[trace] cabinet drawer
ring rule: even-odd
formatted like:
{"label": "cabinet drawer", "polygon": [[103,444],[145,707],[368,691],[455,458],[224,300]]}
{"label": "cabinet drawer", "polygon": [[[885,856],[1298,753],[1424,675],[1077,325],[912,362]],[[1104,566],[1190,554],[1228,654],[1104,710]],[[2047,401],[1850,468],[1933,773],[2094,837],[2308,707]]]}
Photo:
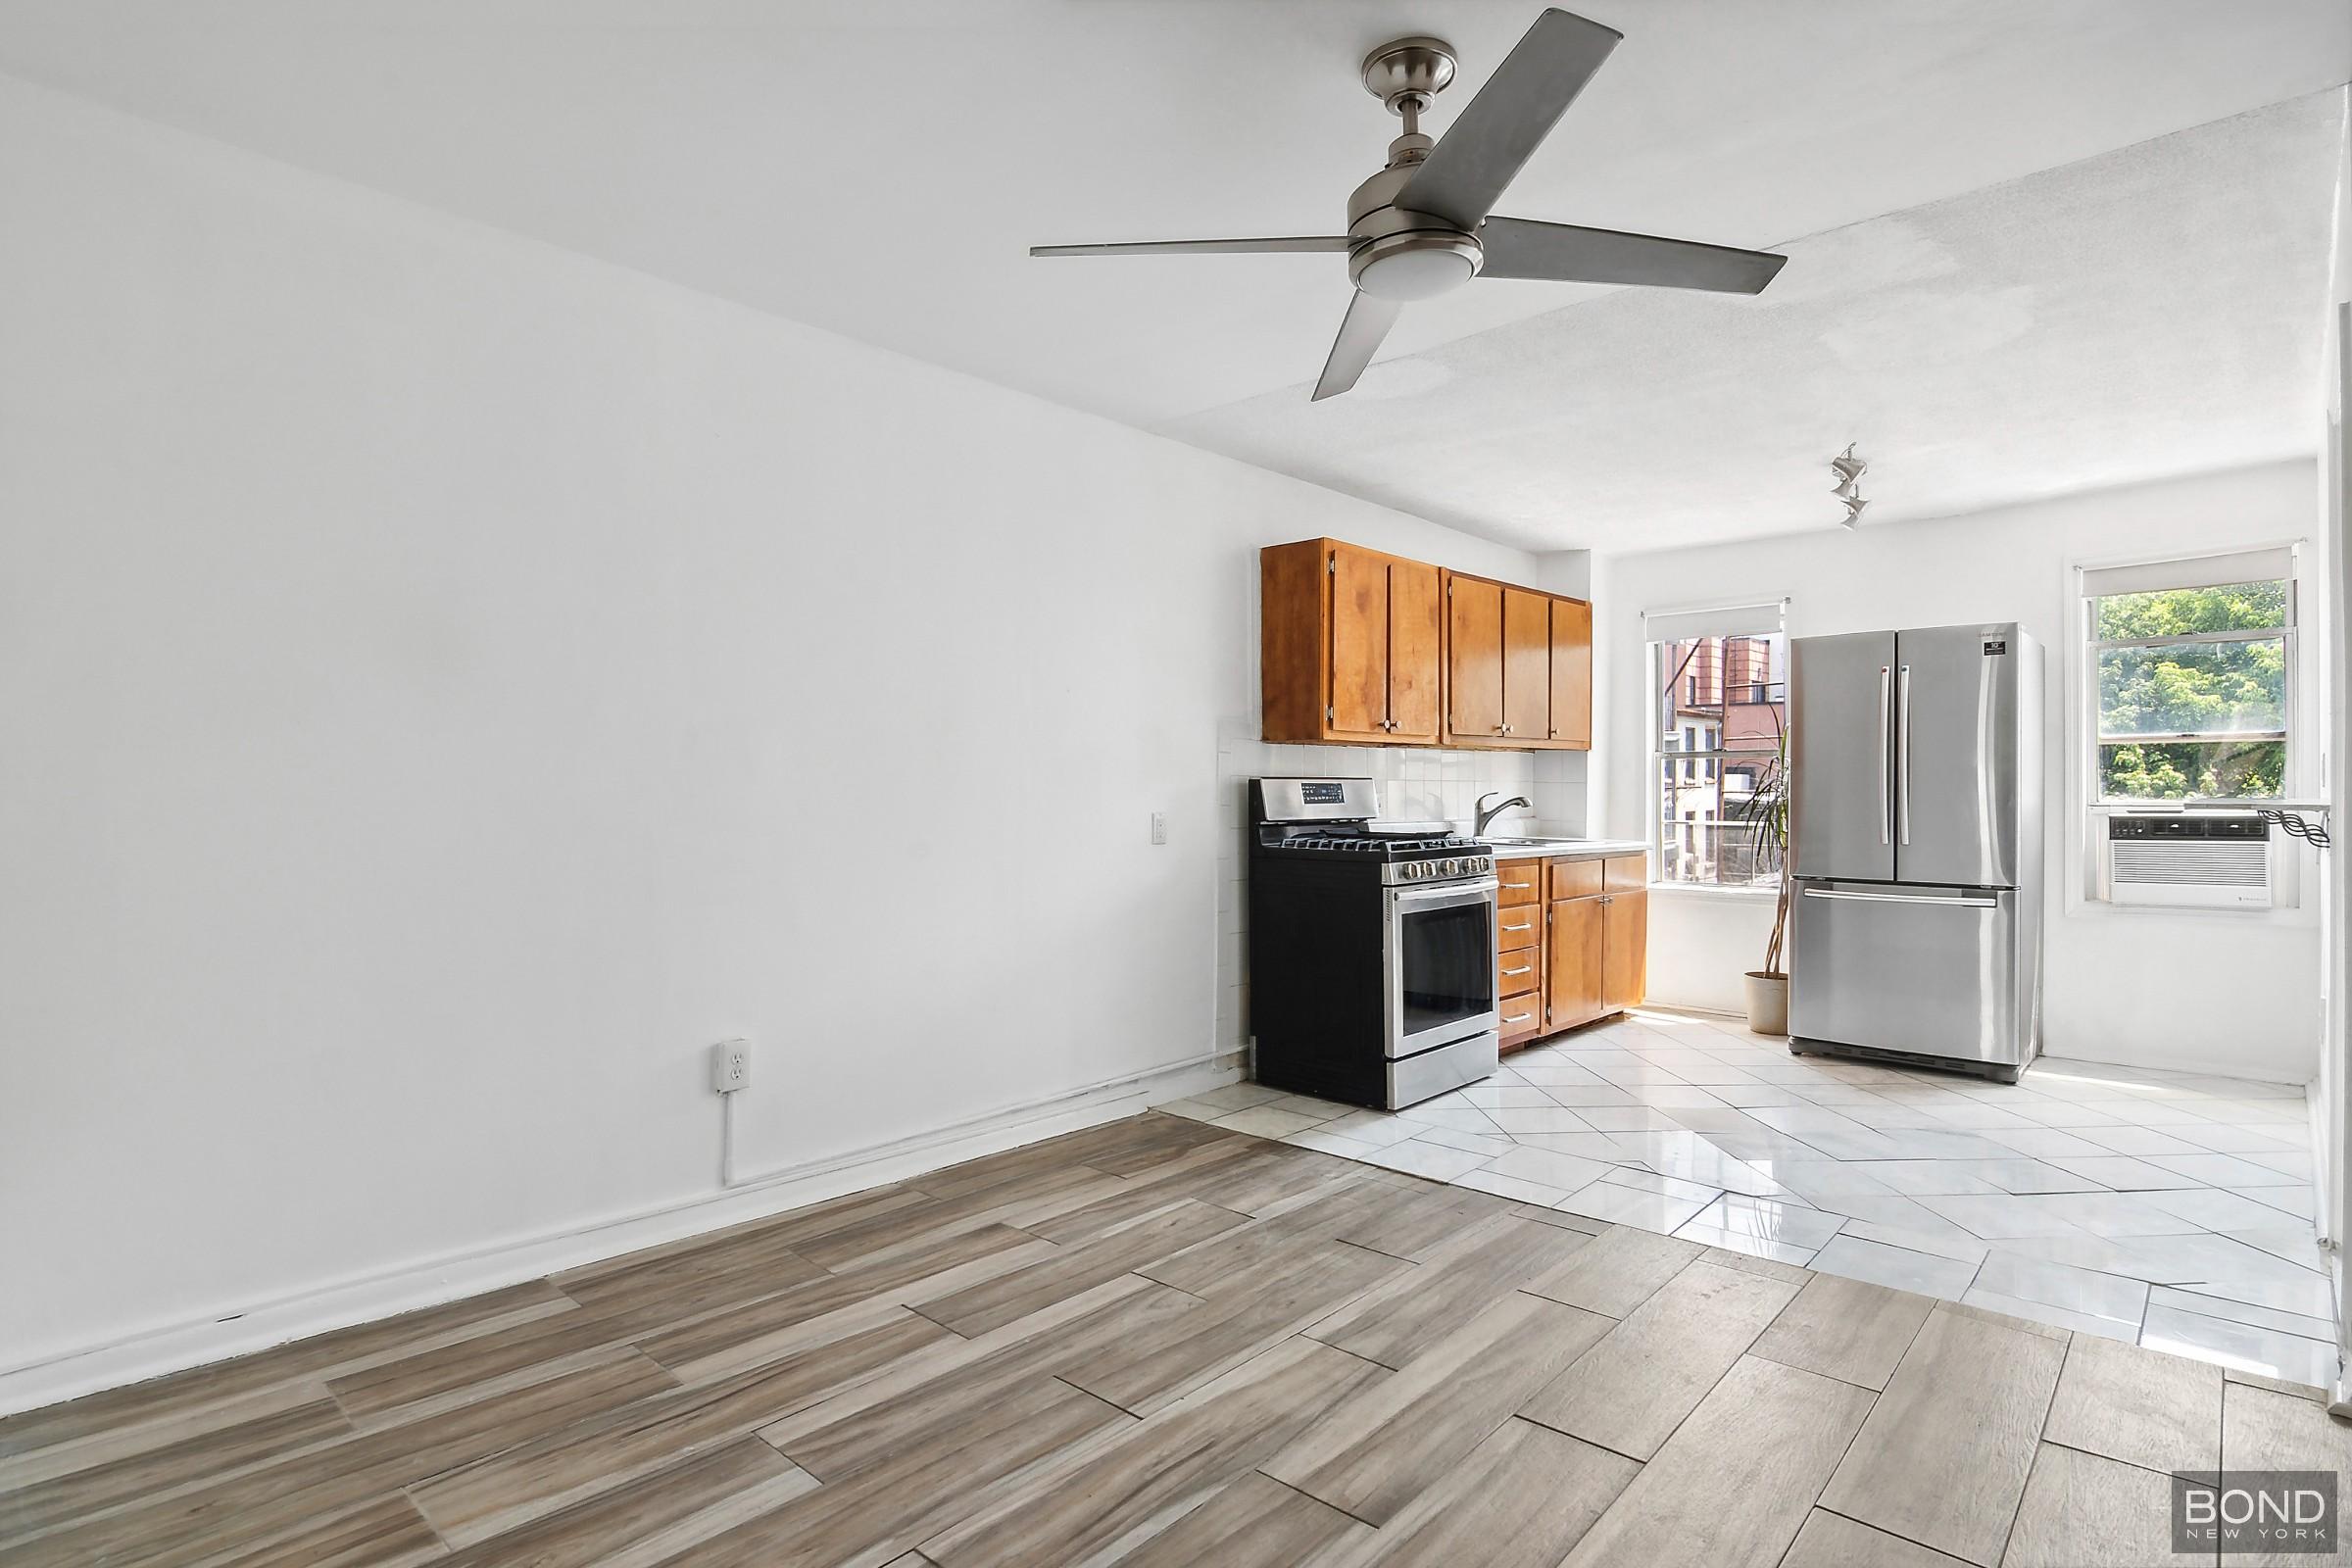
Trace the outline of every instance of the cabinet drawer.
{"label": "cabinet drawer", "polygon": [[1503,1001],[1498,1007],[1498,1039],[1505,1043],[1532,1036],[1542,1029],[1543,1000],[1540,992],[1529,992]]}
{"label": "cabinet drawer", "polygon": [[1525,905],[1499,909],[1497,924],[1497,951],[1505,956],[1505,967],[1515,966],[1506,956],[1538,947],[1541,941],[1543,909],[1541,905]]}
{"label": "cabinet drawer", "polygon": [[1541,862],[1533,859],[1498,861],[1496,868],[1499,891],[1499,905],[1506,906],[1542,902],[1543,867]]}
{"label": "cabinet drawer", "polygon": [[1647,870],[1646,856],[1635,855],[1631,856],[1613,856],[1606,858],[1604,876],[1605,890],[1612,894],[1640,892],[1645,891],[1647,884]]}
{"label": "cabinet drawer", "polygon": [[1548,897],[1551,901],[1599,895],[1604,889],[1604,865],[1600,858],[1555,859],[1547,862],[1550,885]]}
{"label": "cabinet drawer", "polygon": [[1541,987],[1543,977],[1540,953],[1532,948],[1502,952],[1499,956],[1497,994],[1505,1000],[1504,1011],[1515,1010],[1506,1004],[1520,994]]}

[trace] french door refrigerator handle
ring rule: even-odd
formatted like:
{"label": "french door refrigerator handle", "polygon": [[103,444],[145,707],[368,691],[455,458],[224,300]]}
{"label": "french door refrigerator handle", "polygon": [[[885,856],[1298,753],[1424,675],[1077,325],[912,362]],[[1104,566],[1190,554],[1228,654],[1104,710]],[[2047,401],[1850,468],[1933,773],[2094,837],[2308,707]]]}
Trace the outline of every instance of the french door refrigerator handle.
{"label": "french door refrigerator handle", "polygon": [[1925,905],[1971,908],[1993,908],[1999,906],[1996,899],[1967,897],[1949,898],[1930,895],[1898,894],[1813,888],[1806,888],[1803,894],[1805,898],[1816,899]]}
{"label": "french door refrigerator handle", "polygon": [[1880,738],[1878,778],[1879,794],[1879,818],[1883,845],[1890,843],[1892,808],[1889,773],[1891,666],[1883,665],[1881,669],[1881,687],[1879,697],[1879,724]]}
{"label": "french door refrigerator handle", "polygon": [[1909,809],[1911,735],[1910,669],[1907,663],[1900,666],[1897,678],[1896,777],[1896,797],[1899,815],[1899,843],[1907,846],[1910,841],[1910,824]]}

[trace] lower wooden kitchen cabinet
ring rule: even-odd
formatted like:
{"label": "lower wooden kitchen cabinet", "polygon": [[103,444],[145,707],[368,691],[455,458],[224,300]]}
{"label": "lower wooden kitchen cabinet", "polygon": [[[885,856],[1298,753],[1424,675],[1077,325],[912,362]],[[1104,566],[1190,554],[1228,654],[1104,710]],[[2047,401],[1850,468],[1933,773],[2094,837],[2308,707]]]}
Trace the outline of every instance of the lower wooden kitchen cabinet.
{"label": "lower wooden kitchen cabinet", "polygon": [[1498,860],[1499,905],[1497,923],[1498,967],[1498,1031],[1501,1049],[1507,1051],[1542,1032],[1545,978],[1544,955],[1544,915],[1543,863],[1537,859]]}
{"label": "lower wooden kitchen cabinet", "polygon": [[1501,1049],[1507,1053],[1542,1037],[1634,1007],[1644,999],[1646,961],[1646,860],[1642,855],[1510,859],[1499,861],[1498,984]]}

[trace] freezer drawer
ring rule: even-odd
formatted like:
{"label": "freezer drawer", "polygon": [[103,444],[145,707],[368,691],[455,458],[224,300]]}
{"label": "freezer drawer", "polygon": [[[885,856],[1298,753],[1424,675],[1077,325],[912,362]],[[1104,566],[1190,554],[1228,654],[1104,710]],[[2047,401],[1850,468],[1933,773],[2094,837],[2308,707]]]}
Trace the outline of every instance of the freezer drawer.
{"label": "freezer drawer", "polygon": [[2014,891],[1799,880],[1793,905],[1789,1034],[1800,1040],[1971,1062],[2021,1067],[2036,1048],[2038,944],[2021,941],[2018,896]]}

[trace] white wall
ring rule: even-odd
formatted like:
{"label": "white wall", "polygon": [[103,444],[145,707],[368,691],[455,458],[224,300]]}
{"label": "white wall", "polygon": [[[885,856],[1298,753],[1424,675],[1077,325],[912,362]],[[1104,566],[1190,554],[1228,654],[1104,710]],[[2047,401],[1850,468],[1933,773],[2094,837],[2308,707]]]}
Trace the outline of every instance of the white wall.
{"label": "white wall", "polygon": [[[2068,898],[2069,844],[2080,851],[2081,821],[2064,807],[2073,707],[2063,687],[2074,621],[2070,564],[2132,555],[2151,556],[2311,537],[2314,465],[2303,461],[1928,521],[1774,537],[1741,544],[1606,559],[1594,593],[1611,705],[1592,788],[1596,831],[1643,838],[1649,831],[1642,611],[1788,596],[1791,636],[1984,620],[2018,620],[2048,646],[2052,684],[2047,758],[2048,900],[2046,1050],[2051,1055],[2156,1066],[2193,1066],[2300,1083],[2317,1073],[2321,985],[2315,878],[2301,907],[2254,914],[2120,909]],[[1739,1010],[1740,973],[1759,960],[1772,914],[1769,899],[1663,890],[1651,898],[1650,997],[1663,1004]],[[2315,540],[2300,587],[2305,622],[2326,623],[2324,554]],[[2316,659],[2317,638],[2304,639],[2305,675]]]}
{"label": "white wall", "polygon": [[[2324,684],[2336,762],[2328,781],[2332,829],[2342,846],[2331,855],[2322,928],[2329,1014],[2322,1074],[2318,1225],[2324,1239],[2341,1241],[2352,1172],[2345,1142],[2352,1118],[2352,798],[2345,762],[2352,760],[2352,631],[2340,614],[2330,628]],[[2344,129],[2334,185],[2330,278],[2321,324],[2324,420],[2320,532],[2329,541],[2335,603],[2352,607],[2352,88],[2345,88]],[[2352,1344],[2352,1313],[2343,1308],[2344,1259],[2340,1247],[2332,1254],[2339,1347]]]}
{"label": "white wall", "polygon": [[847,1153],[1215,1048],[1220,738],[1255,725],[1255,546],[1323,532],[1475,571],[1527,577],[1530,558],[1164,440],[0,78],[0,723],[10,762],[0,776],[0,1371],[279,1301],[278,1327],[317,1327],[304,1304],[389,1273],[454,1295],[460,1258],[713,1193],[720,1106],[704,1085],[707,1043],[748,1034],[757,1079],[739,1105],[744,1165],[759,1169]]}

